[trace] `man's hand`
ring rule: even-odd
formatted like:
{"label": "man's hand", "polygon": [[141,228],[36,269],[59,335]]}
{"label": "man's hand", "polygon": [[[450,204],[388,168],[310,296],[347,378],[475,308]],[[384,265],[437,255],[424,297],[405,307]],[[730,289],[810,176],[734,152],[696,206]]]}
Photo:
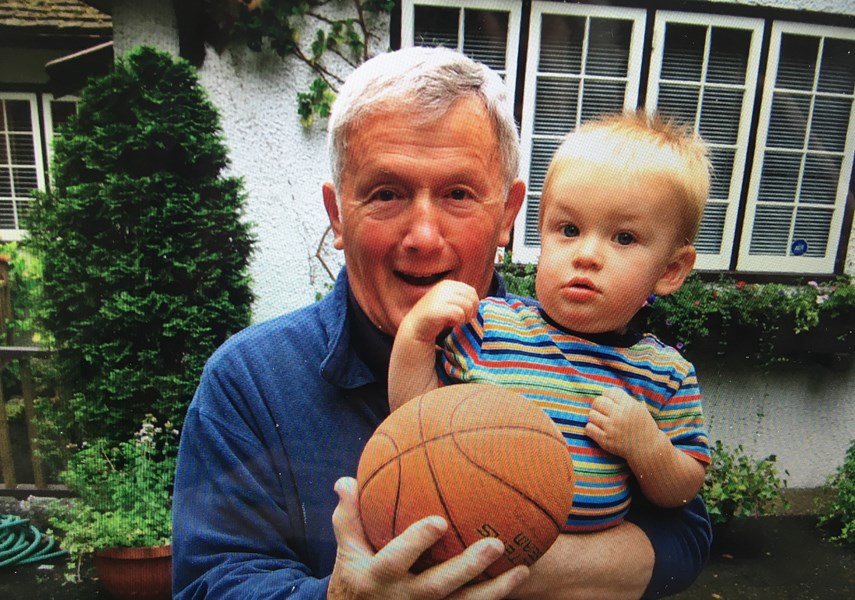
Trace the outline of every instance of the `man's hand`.
{"label": "man's hand", "polygon": [[586,434],[602,448],[612,454],[630,461],[635,454],[651,451],[656,445],[662,435],[645,403],[630,396],[622,390],[615,388],[608,388],[592,404],[589,414],[589,420],[585,430]]}
{"label": "man's hand", "polygon": [[458,281],[444,280],[439,282],[416,303],[402,321],[398,334],[404,334],[419,342],[434,345],[438,336],[445,331],[470,320],[477,314],[479,302],[478,294],[472,286]]}
{"label": "man's hand", "polygon": [[336,562],[331,577],[327,596],[329,600],[387,599],[404,600],[413,599],[496,600],[507,597],[514,588],[528,576],[528,567],[516,567],[496,578],[475,584],[467,585],[504,552],[503,544],[496,538],[486,538],[475,543],[460,555],[418,574],[413,574],[410,569],[420,555],[441,538],[447,528],[446,522],[438,517],[429,517],[414,524],[375,554],[365,536],[358,510],[356,482],[353,478],[342,478],[336,484],[339,503],[332,517],[338,548]]}

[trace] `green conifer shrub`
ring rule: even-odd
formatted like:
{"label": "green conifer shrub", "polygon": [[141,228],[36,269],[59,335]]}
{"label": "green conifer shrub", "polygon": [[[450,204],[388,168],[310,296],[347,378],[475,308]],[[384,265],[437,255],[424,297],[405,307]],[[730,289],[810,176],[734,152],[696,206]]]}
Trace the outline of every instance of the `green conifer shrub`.
{"label": "green conifer shrub", "polygon": [[228,160],[218,115],[189,63],[145,46],[134,50],[118,61],[110,74],[90,81],[80,96],[79,112],[56,140],[52,191],[36,196],[28,224],[28,245],[43,262],[43,327],[53,335],[74,421],[86,435],[100,434],[115,439],[129,439],[147,413],[180,425],[206,360],[218,345],[250,322],[251,289],[247,265],[255,240],[243,216],[244,191],[241,179],[222,174]]}

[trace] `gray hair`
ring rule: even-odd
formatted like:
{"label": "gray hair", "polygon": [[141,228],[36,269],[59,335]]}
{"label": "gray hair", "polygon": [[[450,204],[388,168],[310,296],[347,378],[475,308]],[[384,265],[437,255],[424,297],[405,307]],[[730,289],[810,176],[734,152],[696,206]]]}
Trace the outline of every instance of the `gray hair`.
{"label": "gray hair", "polygon": [[443,48],[412,47],[393,52],[381,54],[365,62],[349,75],[335,100],[328,123],[328,148],[333,180],[336,187],[340,189],[348,143],[348,135],[367,115],[402,109],[413,113],[415,124],[426,124],[442,117],[459,98],[477,96],[482,100],[497,133],[500,158],[504,172],[505,190],[509,189],[519,170],[519,139],[513,115],[512,100],[508,98],[507,88],[497,73],[458,52]]}

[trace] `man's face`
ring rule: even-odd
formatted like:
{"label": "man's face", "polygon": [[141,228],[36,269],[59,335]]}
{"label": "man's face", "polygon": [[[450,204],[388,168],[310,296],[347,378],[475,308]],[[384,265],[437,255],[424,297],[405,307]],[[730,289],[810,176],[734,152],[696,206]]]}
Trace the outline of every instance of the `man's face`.
{"label": "man's face", "polygon": [[351,288],[356,299],[373,323],[386,333],[394,334],[407,311],[434,285],[444,278],[471,284],[482,297],[488,293],[497,246],[508,244],[511,227],[524,195],[524,184],[517,179],[505,195],[503,171],[499,156],[497,136],[481,101],[475,97],[458,100],[439,121],[414,126],[412,114],[404,105],[398,113],[389,111],[371,115],[350,133],[340,189],[324,184],[324,201],[335,235],[335,247],[344,250]]}

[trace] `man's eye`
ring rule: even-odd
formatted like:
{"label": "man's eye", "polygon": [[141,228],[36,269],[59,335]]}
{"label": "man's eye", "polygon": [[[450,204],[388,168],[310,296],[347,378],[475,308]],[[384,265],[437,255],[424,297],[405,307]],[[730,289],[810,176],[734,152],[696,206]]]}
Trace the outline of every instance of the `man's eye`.
{"label": "man's eye", "polygon": [[453,189],[449,194],[450,197],[455,200],[464,200],[468,198],[470,194],[466,190],[462,189]]}
{"label": "man's eye", "polygon": [[579,235],[579,229],[574,225],[567,224],[562,227],[562,234],[566,237],[575,237]]}
{"label": "man's eye", "polygon": [[391,190],[381,190],[374,193],[373,198],[377,200],[385,202],[395,200],[396,196],[395,192]]}
{"label": "man's eye", "polygon": [[635,237],[633,234],[626,232],[620,232],[615,238],[618,244],[623,245],[629,245],[635,242]]}

